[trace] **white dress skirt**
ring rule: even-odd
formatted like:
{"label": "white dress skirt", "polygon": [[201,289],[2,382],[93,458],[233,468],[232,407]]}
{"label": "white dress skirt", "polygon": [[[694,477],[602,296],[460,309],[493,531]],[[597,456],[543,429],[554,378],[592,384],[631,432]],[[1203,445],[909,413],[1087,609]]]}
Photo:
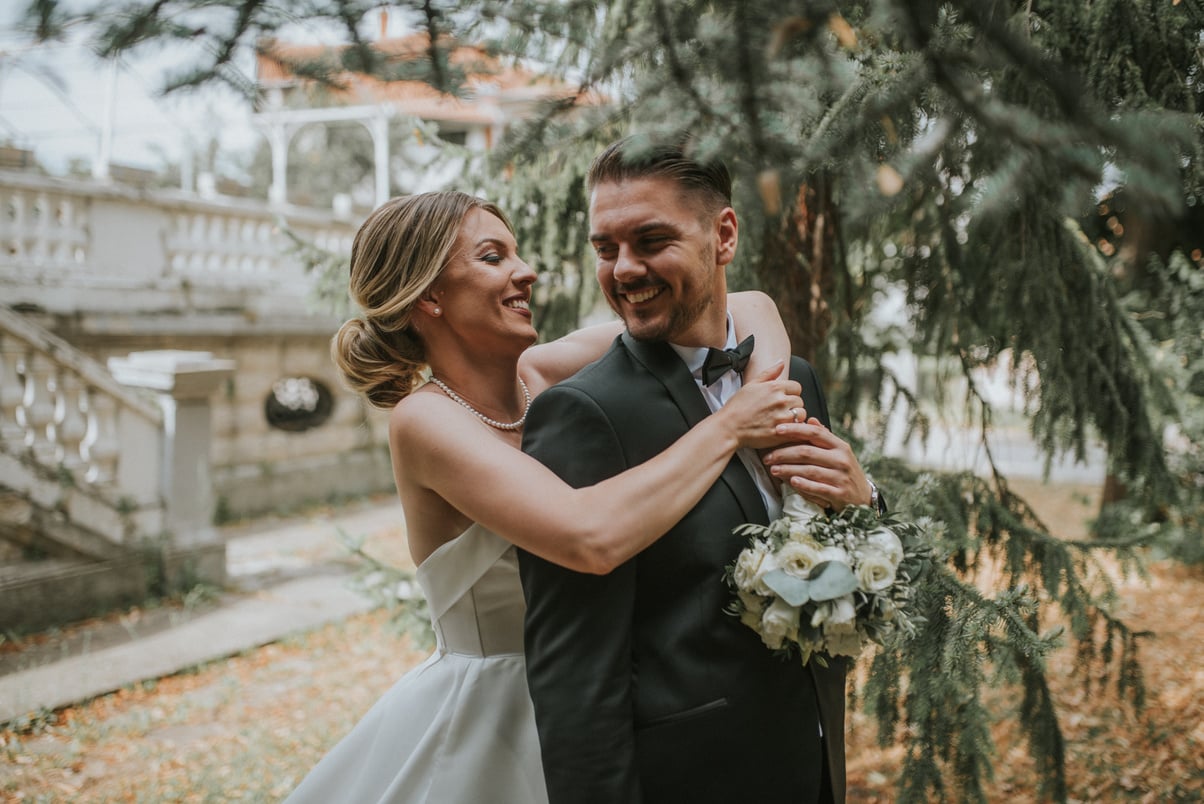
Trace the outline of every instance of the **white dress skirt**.
{"label": "white dress skirt", "polygon": [[522,634],[525,608],[514,547],[477,524],[431,554],[417,570],[417,578],[427,598],[437,640],[436,653],[402,677],[313,769],[287,800],[287,804],[365,804],[372,802],[440,804],[542,804],[547,801],[534,715],[526,681]]}

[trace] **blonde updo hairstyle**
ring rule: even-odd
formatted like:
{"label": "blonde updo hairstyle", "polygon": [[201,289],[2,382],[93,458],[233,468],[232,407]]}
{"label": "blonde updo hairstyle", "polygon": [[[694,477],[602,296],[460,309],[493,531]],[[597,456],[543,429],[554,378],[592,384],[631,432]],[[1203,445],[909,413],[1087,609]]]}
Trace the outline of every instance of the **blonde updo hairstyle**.
{"label": "blonde updo hairstyle", "polygon": [[445,269],[454,254],[461,226],[469,211],[480,208],[494,215],[513,233],[513,227],[498,207],[483,200],[458,191],[421,193],[392,199],[372,212],[355,235],[351,253],[349,295],[363,313],[345,322],[331,341],[331,354],[349,389],[364,395],[375,408],[390,409],[415,389],[427,360],[422,340],[413,323],[415,306]]}

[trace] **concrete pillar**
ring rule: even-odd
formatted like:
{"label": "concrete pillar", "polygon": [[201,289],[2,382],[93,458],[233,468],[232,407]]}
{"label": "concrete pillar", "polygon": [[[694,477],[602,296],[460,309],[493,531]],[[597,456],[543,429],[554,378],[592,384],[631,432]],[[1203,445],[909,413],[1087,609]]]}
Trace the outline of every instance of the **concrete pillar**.
{"label": "concrete pillar", "polygon": [[114,378],[122,384],[154,391],[164,415],[164,430],[162,442],[160,489],[165,505],[166,542],[163,546],[165,579],[169,587],[187,586],[198,581],[221,584],[225,582],[225,549],[219,533],[212,525],[214,506],[211,453],[211,399],[234,373],[235,361],[215,358],[210,352],[163,350],[131,353],[123,358],[111,358],[107,363]]}
{"label": "concrete pillar", "polygon": [[389,163],[389,122],[387,114],[382,110],[380,114],[372,119],[369,128],[373,139],[374,147],[375,187],[375,206],[379,206],[387,201],[390,196]]}
{"label": "concrete pillar", "polygon": [[110,170],[113,146],[113,141],[115,122],[116,97],[118,74],[118,62],[116,58],[111,58],[108,64],[108,71],[106,84],[104,110],[104,120],[97,144],[97,152],[92,164],[92,175],[96,180],[107,181],[110,177]]}
{"label": "concrete pillar", "polygon": [[268,138],[272,160],[272,182],[269,192],[269,200],[272,204],[279,205],[285,204],[287,200],[287,160],[290,135],[285,123],[273,122],[268,131]]}

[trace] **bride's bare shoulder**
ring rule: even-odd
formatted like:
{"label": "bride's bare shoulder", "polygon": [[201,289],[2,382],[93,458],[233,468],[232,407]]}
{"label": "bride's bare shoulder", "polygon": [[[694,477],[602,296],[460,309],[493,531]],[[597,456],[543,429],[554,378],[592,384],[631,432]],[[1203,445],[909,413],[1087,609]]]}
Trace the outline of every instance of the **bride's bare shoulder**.
{"label": "bride's bare shoulder", "polygon": [[446,404],[448,400],[440,394],[423,388],[420,388],[398,402],[389,413],[389,429],[391,435],[426,432],[436,423],[446,420],[451,410]]}

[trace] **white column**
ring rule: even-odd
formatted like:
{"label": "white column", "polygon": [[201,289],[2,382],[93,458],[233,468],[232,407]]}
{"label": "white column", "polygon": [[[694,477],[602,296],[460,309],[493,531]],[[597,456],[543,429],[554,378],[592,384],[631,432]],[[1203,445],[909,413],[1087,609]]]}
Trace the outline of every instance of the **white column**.
{"label": "white column", "polygon": [[379,206],[387,201],[390,196],[389,163],[389,122],[387,114],[382,110],[380,114],[372,119],[369,128],[374,144],[375,182],[375,206]]}
{"label": "white column", "polygon": [[[222,558],[206,572],[197,571],[203,580],[220,583],[224,580],[224,548],[212,521],[214,506],[211,453],[211,398],[234,373],[235,361],[214,358],[210,352],[165,350],[132,353],[126,357],[109,359],[108,365],[115,379],[123,384],[155,391],[164,416],[164,436],[162,445],[161,484],[169,543],[164,549],[199,554],[210,549]],[[212,577],[220,572],[221,578]]]}
{"label": "white column", "polygon": [[180,178],[180,190],[187,192],[192,192],[195,188],[195,153],[191,141],[186,137],[183,143],[180,164],[181,171]]}
{"label": "white column", "polygon": [[83,459],[81,453],[81,444],[87,434],[87,422],[81,407],[81,403],[84,393],[83,381],[74,371],[60,366],[56,379],[54,427],[57,455],[60,463],[73,472],[83,466]]}
{"label": "white column", "polygon": [[23,379],[18,371],[18,365],[24,359],[27,349],[24,343],[0,331],[0,437],[5,443],[15,447],[24,443],[24,429],[17,418],[25,396],[25,388]]}
{"label": "white column", "polygon": [[108,71],[105,95],[104,118],[98,144],[97,156],[93,164],[92,171],[93,177],[99,180],[107,180],[110,175],[110,165],[112,156],[113,134],[115,122],[116,96],[118,73],[118,62],[116,58],[111,58],[107,66]]}
{"label": "white column", "polygon": [[55,363],[48,357],[39,351],[31,353],[25,365],[25,392],[23,400],[22,409],[26,430],[25,441],[27,446],[41,463],[51,465],[54,459],[55,447],[52,435],[52,429],[54,414],[54,402],[49,383],[55,371]]}
{"label": "white column", "polygon": [[269,192],[269,201],[276,205],[284,205],[287,201],[287,169],[289,138],[289,130],[284,123],[275,122],[270,125],[268,132],[268,137],[272,160],[272,182]]}

